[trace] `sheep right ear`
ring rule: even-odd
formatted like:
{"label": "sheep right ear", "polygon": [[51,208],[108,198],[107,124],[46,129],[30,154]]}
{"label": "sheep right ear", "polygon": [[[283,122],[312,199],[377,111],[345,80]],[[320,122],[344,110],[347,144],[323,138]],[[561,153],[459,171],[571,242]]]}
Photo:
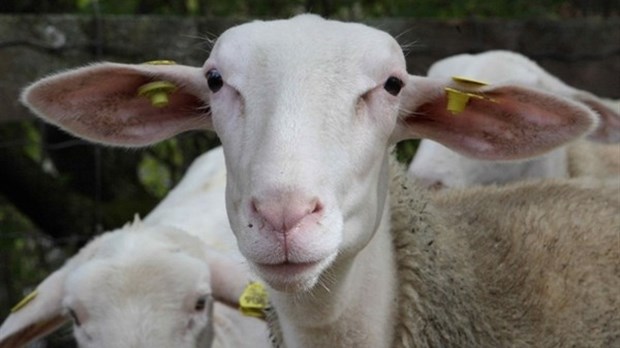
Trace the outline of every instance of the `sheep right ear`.
{"label": "sheep right ear", "polygon": [[[598,127],[599,118],[594,112],[583,104],[569,99],[525,86],[513,84],[505,84],[482,86],[465,84],[451,79],[439,79],[411,76],[401,95],[401,114],[392,140],[396,141],[408,138],[426,138],[434,140],[455,151],[471,158],[491,160],[516,160],[540,155],[588,134]],[[461,103],[451,103],[460,99]]]}
{"label": "sheep right ear", "polygon": [[578,91],[572,98],[584,104],[594,111],[599,115],[600,119],[599,125],[593,132],[588,135],[588,139],[598,142],[605,143],[620,143],[620,102],[616,101],[605,101],[590,93],[583,91]]}
{"label": "sheep right ear", "polygon": [[[50,76],[36,82],[24,90],[21,96],[21,101],[40,117],[79,137],[97,142],[115,145],[136,146],[151,144],[190,129],[202,129],[211,127],[210,112],[207,98],[208,86],[201,68],[178,65],[131,64],[99,63]],[[156,96],[151,93],[162,92]]]}
{"label": "sheep right ear", "polygon": [[45,279],[36,289],[36,296],[22,306],[16,306],[13,311],[6,319],[0,328],[0,348],[20,347],[25,345],[56,330],[70,319],[63,312],[62,303],[66,273],[65,269],[61,268]]}

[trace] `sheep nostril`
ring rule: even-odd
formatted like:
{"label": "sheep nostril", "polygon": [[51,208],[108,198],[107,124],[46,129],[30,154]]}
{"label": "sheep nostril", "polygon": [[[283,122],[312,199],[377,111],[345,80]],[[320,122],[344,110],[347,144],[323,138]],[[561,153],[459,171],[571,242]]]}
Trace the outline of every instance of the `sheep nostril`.
{"label": "sheep nostril", "polygon": [[250,208],[252,213],[260,215],[259,211],[256,204],[256,200],[255,199],[251,199]]}
{"label": "sheep nostril", "polygon": [[322,212],[323,210],[323,206],[320,201],[319,202],[317,198],[314,203],[314,207],[310,213],[308,214],[318,214]]}

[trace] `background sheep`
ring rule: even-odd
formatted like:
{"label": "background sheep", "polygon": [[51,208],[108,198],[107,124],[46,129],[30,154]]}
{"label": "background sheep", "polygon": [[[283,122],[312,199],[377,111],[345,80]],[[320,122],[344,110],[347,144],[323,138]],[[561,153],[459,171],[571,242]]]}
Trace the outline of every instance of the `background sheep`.
{"label": "background sheep", "polygon": [[[268,285],[282,330],[275,330],[289,347],[333,347],[446,346],[460,347],[610,345],[618,342],[618,271],[613,264],[618,256],[613,242],[620,224],[618,196],[602,183],[562,182],[499,190],[491,188],[433,203],[403,178],[403,169],[390,174],[388,150],[395,141],[426,136],[469,156],[487,159],[516,159],[540,155],[595,129],[597,116],[583,105],[549,93],[508,84],[471,89],[485,98],[474,98],[458,118],[446,110],[445,87],[464,88],[451,80],[411,76],[405,71],[404,57],[397,42],[384,32],[358,24],[329,21],[313,16],[299,16],[289,20],[249,23],[230,29],[219,38],[203,68],[102,63],[49,77],[26,89],[23,100],[39,115],[78,135],[96,141],[122,145],[146,145],[187,129],[214,129],[222,140],[227,168],[226,202],[229,219],[243,255]],[[155,80],[165,80],[179,86],[166,107],[156,108],[135,93],[139,86]],[[543,252],[527,249],[534,245],[548,249]]]}
{"label": "background sheep", "polygon": [[[461,155],[431,140],[423,139],[409,169],[409,173],[420,180],[426,186],[438,188],[443,187],[464,187],[476,184],[504,183],[523,179],[537,178],[591,176],[602,178],[620,175],[620,106],[611,101],[601,99],[587,92],[575,89],[567,85],[541,68],[536,63],[517,53],[506,51],[490,51],[476,55],[466,54],[449,57],[435,63],[428,72],[428,77],[439,78],[449,78],[453,76],[463,76],[492,83],[502,83],[506,82],[523,84],[558,94],[583,103],[599,113],[600,119],[599,126],[589,137],[592,142],[577,141],[538,157],[520,161],[504,162],[479,160]],[[605,142],[613,144],[600,144]]]}
{"label": "background sheep", "polygon": [[145,223],[173,226],[196,236],[208,245],[226,252],[229,257],[234,258],[242,262],[243,258],[239,253],[235,238],[232,236],[224,203],[225,201],[226,173],[223,151],[221,147],[217,147],[195,159],[179,183],[144,219]]}
{"label": "background sheep", "polygon": [[16,347],[47,334],[73,318],[75,336],[80,347],[209,347],[213,340],[213,347],[255,347],[268,346],[267,329],[263,320],[244,316],[236,309],[238,298],[250,278],[240,256],[228,224],[224,204],[225,172],[221,147],[196,159],[181,182],[143,222],[137,221],[118,230],[109,232],[93,240],[60,269],[52,274],[37,287],[38,295],[32,302],[9,316],[0,329],[0,347]]}

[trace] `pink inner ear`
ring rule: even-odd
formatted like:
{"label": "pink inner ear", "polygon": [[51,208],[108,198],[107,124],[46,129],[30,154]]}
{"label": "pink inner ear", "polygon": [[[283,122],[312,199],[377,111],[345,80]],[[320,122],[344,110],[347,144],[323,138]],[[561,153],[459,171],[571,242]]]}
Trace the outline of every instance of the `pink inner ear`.
{"label": "pink inner ear", "polygon": [[454,150],[470,157],[493,160],[504,159],[516,159],[539,155],[576,138],[588,131],[595,121],[589,111],[575,103],[554,96],[517,87],[507,86],[493,89],[484,94],[494,101],[471,98],[463,112],[454,115],[446,109],[447,100],[443,94],[418,108],[415,114],[406,118],[405,122],[417,135],[435,140]]}
{"label": "pink inner ear", "polygon": [[44,84],[30,91],[27,101],[36,108],[45,110],[45,115],[49,115],[53,120],[57,119],[63,121],[70,119],[76,121],[86,117],[101,118],[101,115],[108,115],[117,113],[120,105],[126,108],[132,101],[140,103],[149,101],[145,98],[137,98],[137,87],[149,82],[149,78],[135,74],[112,73],[84,74],[67,78],[50,85]]}
{"label": "pink inner ear", "polygon": [[179,88],[170,94],[168,106],[160,108],[154,107],[147,97],[139,96],[137,92],[139,87],[152,81],[163,80],[138,71],[114,66],[109,68],[103,67],[64,75],[43,82],[27,91],[27,103],[36,110],[39,115],[51,122],[81,137],[100,142],[127,145],[141,145],[155,142],[192,128],[204,128],[210,125],[209,110],[204,102],[177,84]]}

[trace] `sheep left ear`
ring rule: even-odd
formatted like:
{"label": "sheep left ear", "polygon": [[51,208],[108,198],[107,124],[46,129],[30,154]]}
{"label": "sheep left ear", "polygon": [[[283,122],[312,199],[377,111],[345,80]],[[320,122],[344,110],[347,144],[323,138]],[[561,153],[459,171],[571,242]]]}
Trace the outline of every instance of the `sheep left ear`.
{"label": "sheep left ear", "polygon": [[[484,86],[449,80],[410,76],[401,96],[400,115],[392,140],[396,142],[408,138],[426,138],[434,140],[464,155],[478,159],[497,160],[519,159],[541,155],[591,132],[598,124],[597,115],[582,104],[551,94],[522,86],[508,84]],[[451,107],[452,111],[448,110],[448,95],[446,88],[454,90],[458,94],[470,95],[461,107]]]}
{"label": "sheep left ear", "polygon": [[62,306],[63,288],[66,275],[66,269],[62,268],[52,274],[39,285],[36,290],[15,306],[0,328],[0,348],[20,347],[29,343],[54,331],[70,319],[63,313]]}
{"label": "sheep left ear", "polygon": [[210,112],[208,106],[208,87],[201,68],[172,64],[122,64],[105,62],[63,72],[45,78],[36,82],[24,90],[21,96],[21,101],[40,117],[79,137],[96,142],[114,145],[135,146],[151,144],[190,129],[202,129],[211,127]]}

